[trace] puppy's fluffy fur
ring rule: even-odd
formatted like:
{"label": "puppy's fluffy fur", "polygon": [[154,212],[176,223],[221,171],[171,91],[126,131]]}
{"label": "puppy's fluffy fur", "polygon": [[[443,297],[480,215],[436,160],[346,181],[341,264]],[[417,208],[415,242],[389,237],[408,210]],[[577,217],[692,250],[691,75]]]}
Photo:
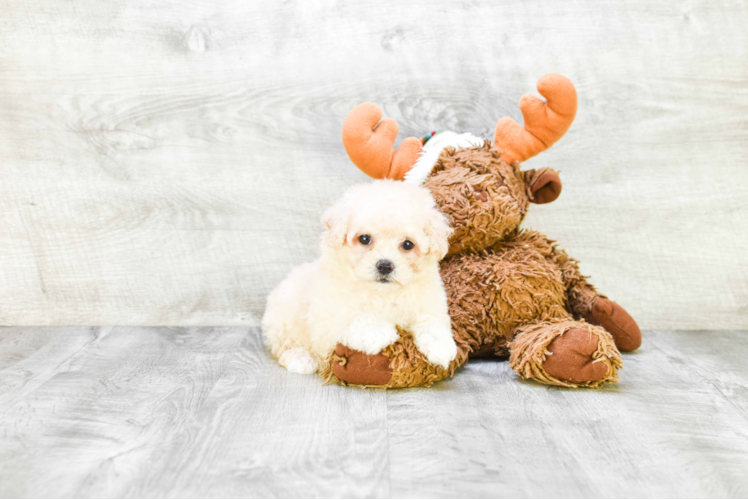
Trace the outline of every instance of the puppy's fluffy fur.
{"label": "puppy's fluffy fur", "polygon": [[399,338],[396,326],[410,331],[418,348],[432,364],[445,367],[456,357],[456,346],[452,334],[446,296],[439,272],[439,262],[446,254],[451,230],[445,217],[437,210],[430,192],[425,188],[394,181],[383,180],[353,187],[323,215],[322,221],[327,227],[321,246],[321,256],[317,261],[297,267],[270,295],[263,321],[263,329],[270,349],[281,365],[295,373],[315,373],[338,343],[369,354],[376,354]]}

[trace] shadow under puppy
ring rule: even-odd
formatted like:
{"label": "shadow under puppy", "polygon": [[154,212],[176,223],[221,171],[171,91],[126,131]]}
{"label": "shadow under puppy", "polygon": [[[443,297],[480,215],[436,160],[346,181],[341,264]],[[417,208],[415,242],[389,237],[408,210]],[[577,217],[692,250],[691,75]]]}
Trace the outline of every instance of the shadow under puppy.
{"label": "shadow under puppy", "polygon": [[432,365],[447,367],[458,353],[452,333],[446,295],[439,272],[439,262],[448,251],[448,240],[451,230],[446,219],[437,209],[430,190],[387,179],[351,187],[343,197],[324,213],[322,221],[327,228],[321,246],[321,257],[316,261],[299,266],[270,294],[262,324],[267,344],[281,365],[293,373],[310,374],[325,369],[324,364],[339,343],[366,354],[376,354],[399,339],[398,328],[409,331],[418,349]]}

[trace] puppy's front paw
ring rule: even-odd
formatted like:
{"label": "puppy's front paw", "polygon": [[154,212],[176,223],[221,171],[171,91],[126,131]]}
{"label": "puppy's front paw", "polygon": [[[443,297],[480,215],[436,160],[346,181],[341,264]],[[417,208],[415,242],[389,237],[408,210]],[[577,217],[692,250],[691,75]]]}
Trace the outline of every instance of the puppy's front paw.
{"label": "puppy's front paw", "polygon": [[451,332],[451,328],[446,327],[438,323],[427,323],[413,328],[414,343],[419,350],[427,359],[431,364],[447,368],[457,355],[457,347]]}
{"label": "puppy's front paw", "polygon": [[386,325],[388,326],[381,325],[381,326],[357,329],[350,332],[344,344],[348,347],[362,352],[371,355],[380,353],[385,347],[390,345],[399,339],[399,334],[394,326]]}

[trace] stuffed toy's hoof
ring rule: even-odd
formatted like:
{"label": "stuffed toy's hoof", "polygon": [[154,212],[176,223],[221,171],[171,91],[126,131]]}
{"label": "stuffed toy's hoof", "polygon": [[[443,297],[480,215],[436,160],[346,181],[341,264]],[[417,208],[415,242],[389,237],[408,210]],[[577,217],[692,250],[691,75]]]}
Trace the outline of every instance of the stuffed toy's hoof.
{"label": "stuffed toy's hoof", "polygon": [[590,323],[601,326],[604,328],[612,335],[619,350],[627,352],[636,350],[641,344],[641,330],[635,321],[628,313],[625,309],[616,303],[607,299],[599,297],[593,303],[590,310],[588,320]]}
{"label": "stuffed toy's hoof", "polygon": [[546,357],[543,367],[548,374],[559,379],[578,384],[593,382],[603,379],[607,372],[607,365],[596,361],[593,355],[597,348],[599,339],[596,334],[579,328],[572,328],[553,340],[547,347],[549,353]]}
{"label": "stuffed toy's hoof", "polygon": [[434,383],[452,376],[457,368],[467,362],[467,350],[458,345],[458,353],[456,358],[447,368],[431,365],[416,347],[411,335],[398,329],[401,338],[378,354],[368,355],[339,344],[329,357],[322,375],[327,381],[335,380],[345,385],[386,388],[429,387]]}
{"label": "stuffed toy's hoof", "polygon": [[386,356],[382,354],[369,355],[364,353],[347,347],[339,343],[336,348],[332,363],[332,372],[337,379],[348,384],[366,386],[386,386],[392,378],[393,370],[389,367],[390,359]]}
{"label": "stuffed toy's hoof", "polygon": [[620,355],[612,337],[605,329],[588,323],[566,320],[567,321],[547,322],[525,327],[519,332],[509,346],[511,352],[510,365],[522,378],[529,378],[546,384],[568,387],[599,387],[607,383],[614,383],[618,381],[617,370],[622,367]]}

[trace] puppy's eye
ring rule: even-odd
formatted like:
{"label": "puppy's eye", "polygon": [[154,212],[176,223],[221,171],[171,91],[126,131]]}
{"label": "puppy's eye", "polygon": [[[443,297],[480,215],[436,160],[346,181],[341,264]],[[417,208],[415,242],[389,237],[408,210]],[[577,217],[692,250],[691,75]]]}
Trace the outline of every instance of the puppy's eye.
{"label": "puppy's eye", "polygon": [[371,243],[372,239],[370,235],[360,235],[358,239],[361,244],[364,245],[368,245]]}
{"label": "puppy's eye", "polygon": [[413,242],[409,240],[405,240],[402,244],[401,246],[404,250],[409,251],[413,249],[415,245],[414,244]]}

